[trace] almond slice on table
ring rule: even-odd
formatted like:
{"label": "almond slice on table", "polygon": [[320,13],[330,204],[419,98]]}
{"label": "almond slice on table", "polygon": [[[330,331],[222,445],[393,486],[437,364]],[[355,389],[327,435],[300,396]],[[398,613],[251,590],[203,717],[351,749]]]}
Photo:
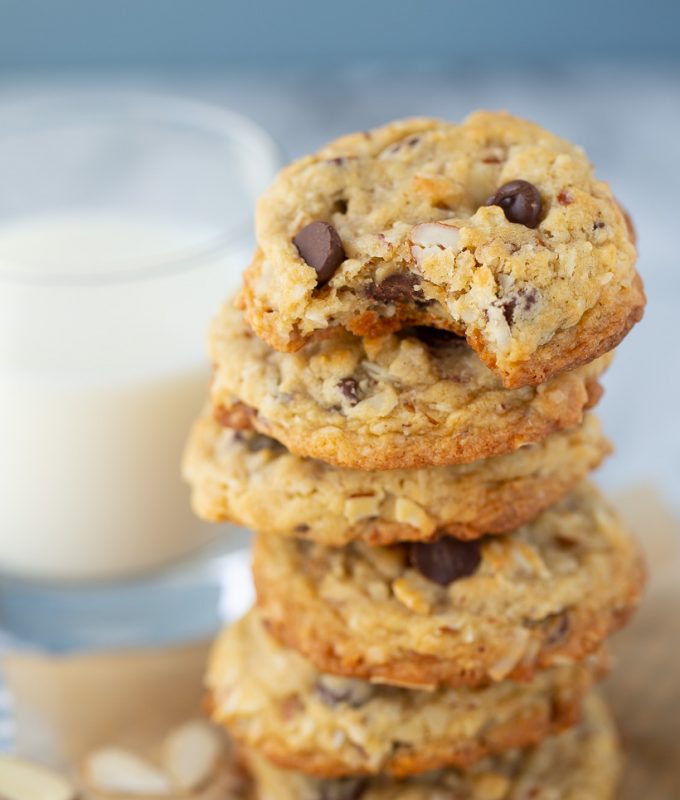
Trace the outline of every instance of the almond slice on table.
{"label": "almond slice on table", "polygon": [[164,741],[162,761],[164,768],[179,788],[185,791],[193,791],[203,787],[214,777],[224,751],[224,742],[216,730],[207,721],[195,720],[186,723],[171,731]]}
{"label": "almond slice on table", "polygon": [[173,781],[167,774],[153,764],[132,752],[118,747],[105,747],[90,754],[85,760],[82,770],[83,779],[92,791],[111,796],[143,798],[172,798],[174,793]]}
{"label": "almond slice on table", "polygon": [[40,765],[9,756],[0,756],[0,797],[4,800],[76,800],[76,789],[66,778]]}

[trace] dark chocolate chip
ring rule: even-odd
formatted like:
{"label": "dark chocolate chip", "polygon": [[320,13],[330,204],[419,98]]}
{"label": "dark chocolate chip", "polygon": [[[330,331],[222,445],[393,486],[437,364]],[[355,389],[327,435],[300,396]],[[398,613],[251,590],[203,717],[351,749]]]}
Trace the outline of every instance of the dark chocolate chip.
{"label": "dark chocolate chip", "polygon": [[456,580],[474,574],[481,561],[481,555],[478,541],[460,541],[450,537],[444,536],[432,542],[414,542],[410,544],[409,557],[411,565],[427,578],[445,587]]}
{"label": "dark chocolate chip", "polygon": [[348,377],[340,380],[337,385],[344,397],[349,401],[350,405],[355,406],[359,401],[359,387],[357,382],[353,377]]}
{"label": "dark chocolate chip", "polygon": [[527,312],[535,305],[538,300],[538,291],[533,287],[522,287],[518,292],[521,305],[521,309],[523,312]]}
{"label": "dark chocolate chip", "polygon": [[515,180],[501,186],[492,197],[487,200],[486,206],[496,205],[502,208],[507,219],[511,222],[521,224],[533,229],[538,225],[542,205],[539,190],[532,184],[523,180]]}
{"label": "dark chocolate chip", "polygon": [[318,696],[325,704],[333,707],[342,704],[346,704],[354,708],[358,708],[366,703],[372,694],[372,687],[369,682],[357,679],[345,678],[328,675],[321,675],[315,684],[315,690]]}
{"label": "dark chocolate chip", "polygon": [[436,349],[459,345],[465,343],[466,339],[450,331],[427,326],[416,326],[404,329],[404,334],[408,336],[412,336],[418,339],[429,347]]}
{"label": "dark chocolate chip", "polygon": [[301,523],[301,524],[296,525],[294,529],[295,532],[301,534],[305,534],[309,532],[310,531],[310,527],[309,525],[305,523]]}
{"label": "dark chocolate chip", "polygon": [[295,245],[300,255],[307,264],[315,269],[317,276],[317,287],[323,286],[330,280],[342,262],[347,258],[340,238],[334,227],[324,221],[315,221],[307,225],[299,231],[293,239]]}
{"label": "dark chocolate chip", "polygon": [[501,306],[506,321],[509,326],[513,325],[514,318],[514,314],[517,302],[515,297],[504,298],[501,302]]}
{"label": "dark chocolate chip", "polygon": [[254,434],[251,436],[247,437],[245,444],[248,450],[253,453],[259,452],[267,449],[272,450],[282,449],[282,445],[272,438],[262,434]]}
{"label": "dark chocolate chip", "polygon": [[364,778],[342,778],[344,779],[327,780],[320,782],[318,800],[358,800],[364,793],[368,786],[368,779]]}
{"label": "dark chocolate chip", "polygon": [[367,294],[374,300],[385,303],[395,303],[412,301],[422,296],[422,292],[417,285],[419,281],[418,277],[412,273],[407,272],[405,273],[395,273],[387,277],[379,284],[370,284],[366,290]]}
{"label": "dark chocolate chip", "polygon": [[499,304],[502,309],[507,322],[510,326],[514,323],[518,313],[528,313],[538,300],[538,291],[533,287],[522,287],[515,292],[507,296],[500,299]]}

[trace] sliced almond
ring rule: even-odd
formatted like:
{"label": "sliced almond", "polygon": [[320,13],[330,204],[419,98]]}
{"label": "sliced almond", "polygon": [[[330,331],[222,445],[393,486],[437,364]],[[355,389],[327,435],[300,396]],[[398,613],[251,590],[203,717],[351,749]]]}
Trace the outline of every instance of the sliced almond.
{"label": "sliced almond", "polygon": [[194,720],[175,729],[166,737],[163,747],[163,765],[178,787],[186,791],[193,791],[204,786],[213,778],[223,755],[224,746],[221,737],[209,723],[201,720]]}
{"label": "sliced almond", "polygon": [[501,681],[505,679],[517,665],[520,661],[526,650],[530,639],[530,634],[528,630],[520,628],[516,631],[515,639],[500,659],[488,669],[489,676],[495,681]]}
{"label": "sliced almond", "polygon": [[412,228],[409,238],[411,243],[411,253],[415,261],[419,265],[430,255],[437,250],[442,250],[446,249],[453,250],[458,247],[460,233],[457,227],[437,222],[418,224]]}
{"label": "sliced almond", "polygon": [[76,800],[76,788],[64,777],[39,765],[12,757],[6,756],[0,756],[0,797],[10,800]]}
{"label": "sliced almond", "polygon": [[83,777],[92,790],[112,795],[129,796],[140,798],[167,798],[173,795],[173,785],[169,776],[148,761],[125,749],[116,747],[106,747],[91,753],[83,765]]}

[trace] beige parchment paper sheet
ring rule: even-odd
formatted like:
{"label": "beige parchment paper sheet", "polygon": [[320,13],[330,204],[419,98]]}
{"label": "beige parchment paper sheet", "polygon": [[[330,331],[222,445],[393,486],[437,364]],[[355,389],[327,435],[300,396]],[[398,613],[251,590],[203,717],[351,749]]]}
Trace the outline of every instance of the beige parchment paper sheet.
{"label": "beige parchment paper sheet", "polygon": [[650,572],[650,579],[643,602],[631,626],[617,635],[611,644],[618,663],[605,684],[605,690],[620,728],[626,761],[626,768],[620,791],[620,800],[680,800],[680,525],[652,487],[640,487],[613,499],[646,551]]}
{"label": "beige parchment paper sheet", "polygon": [[[208,649],[208,642],[191,646],[142,652],[127,652],[58,658],[23,653],[11,654],[4,665],[5,677],[16,699],[18,751],[46,762],[70,768],[96,746],[114,743],[146,750],[173,726],[200,713],[203,669]],[[615,638],[612,645],[618,665],[604,686],[621,729],[627,765],[620,793],[621,800],[680,800],[680,525],[651,487],[638,487],[614,499],[645,549],[650,567],[650,583],[641,609],[630,627]]]}

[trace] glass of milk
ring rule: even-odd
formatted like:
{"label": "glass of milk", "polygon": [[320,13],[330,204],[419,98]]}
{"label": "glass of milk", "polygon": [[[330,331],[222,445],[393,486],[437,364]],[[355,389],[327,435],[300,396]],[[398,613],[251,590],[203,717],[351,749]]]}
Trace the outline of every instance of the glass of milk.
{"label": "glass of milk", "polygon": [[252,248],[253,203],[280,165],[274,142],[252,122],[220,108],[162,97],[98,92],[36,97],[28,102],[0,105],[0,575],[46,583],[100,582],[141,575],[186,558],[215,536],[215,528],[201,524],[192,516],[187,489],[180,479],[180,458],[188,430],[206,397],[210,372],[205,353],[205,328],[225,297],[237,288]]}

